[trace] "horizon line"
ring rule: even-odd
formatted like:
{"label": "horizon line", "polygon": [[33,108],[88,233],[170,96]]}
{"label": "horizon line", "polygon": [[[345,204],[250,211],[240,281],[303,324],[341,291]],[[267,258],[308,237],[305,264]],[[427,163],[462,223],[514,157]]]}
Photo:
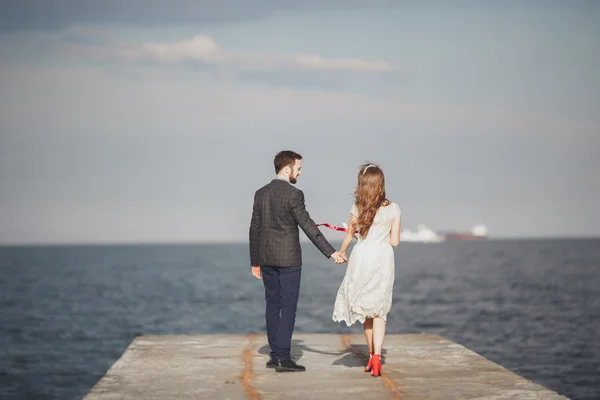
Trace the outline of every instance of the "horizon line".
{"label": "horizon line", "polygon": [[[118,241],[114,242],[108,241],[70,242],[28,242],[0,243],[0,248],[15,247],[65,247],[69,246],[76,247],[80,247],[89,246],[94,247],[139,246],[166,246],[170,245],[174,246],[213,245],[248,245],[249,241],[234,240],[200,241],[171,241],[165,240],[163,241]],[[413,241],[401,241],[400,244],[437,244],[451,242],[475,242],[498,241],[513,241],[517,240],[522,241],[549,240],[579,240],[600,239],[600,234],[595,235],[573,235],[539,236],[532,235],[522,236],[501,236],[487,237],[483,239],[459,239],[446,241],[438,243],[432,243]],[[312,244],[311,240],[301,240],[300,244]],[[342,242],[343,238],[328,241],[332,242]]]}

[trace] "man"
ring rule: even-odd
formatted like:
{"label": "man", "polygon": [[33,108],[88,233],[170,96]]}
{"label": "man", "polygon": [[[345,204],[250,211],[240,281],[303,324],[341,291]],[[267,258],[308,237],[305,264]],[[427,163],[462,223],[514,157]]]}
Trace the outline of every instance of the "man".
{"label": "man", "polygon": [[301,174],[302,156],[292,151],[281,151],[274,158],[276,177],[268,184],[256,191],[249,233],[252,274],[257,278],[263,280],[265,290],[267,335],[270,348],[270,359],[267,363],[267,368],[275,368],[277,372],[305,371],[305,367],[296,364],[291,358],[291,342],[295,321],[300,284],[302,259],[298,225],[319,250],[328,258],[333,258],[337,264],[346,261],[331,245],[316,226],[305,207],[303,192],[293,186]]}

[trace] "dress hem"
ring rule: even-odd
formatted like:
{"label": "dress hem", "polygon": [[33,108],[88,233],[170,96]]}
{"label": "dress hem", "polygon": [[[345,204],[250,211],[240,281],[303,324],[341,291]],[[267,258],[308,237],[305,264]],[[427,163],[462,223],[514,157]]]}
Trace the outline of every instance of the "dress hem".
{"label": "dress hem", "polygon": [[[371,318],[372,319],[377,317],[366,315],[368,316],[358,315],[349,319],[342,317],[337,318],[335,315],[331,317],[334,322],[345,322],[345,323],[349,328],[357,322],[364,324],[364,323],[367,318]],[[380,318],[387,322],[387,313],[380,315],[377,318]]]}

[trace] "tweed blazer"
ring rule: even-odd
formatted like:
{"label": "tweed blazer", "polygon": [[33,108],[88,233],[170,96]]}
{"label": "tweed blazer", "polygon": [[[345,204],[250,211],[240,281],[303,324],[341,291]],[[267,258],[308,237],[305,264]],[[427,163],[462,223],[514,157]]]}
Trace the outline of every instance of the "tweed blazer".
{"label": "tweed blazer", "polygon": [[281,267],[302,265],[302,256],[299,235],[299,226],[316,247],[328,258],[336,251],[316,226],[306,209],[303,192],[285,180],[276,178],[255,192],[252,216],[249,230],[250,258],[251,266],[277,266]]}

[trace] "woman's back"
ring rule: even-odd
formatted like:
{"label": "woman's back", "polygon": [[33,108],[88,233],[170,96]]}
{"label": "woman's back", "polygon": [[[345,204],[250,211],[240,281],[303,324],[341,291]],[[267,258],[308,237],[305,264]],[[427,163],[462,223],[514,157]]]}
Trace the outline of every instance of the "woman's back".
{"label": "woman's back", "polygon": [[[398,205],[392,201],[388,205],[382,206],[377,211],[372,224],[365,238],[359,235],[358,243],[385,244],[389,243],[391,227],[395,219],[401,215],[401,211]],[[358,217],[358,210],[355,203],[351,208],[351,213]]]}

